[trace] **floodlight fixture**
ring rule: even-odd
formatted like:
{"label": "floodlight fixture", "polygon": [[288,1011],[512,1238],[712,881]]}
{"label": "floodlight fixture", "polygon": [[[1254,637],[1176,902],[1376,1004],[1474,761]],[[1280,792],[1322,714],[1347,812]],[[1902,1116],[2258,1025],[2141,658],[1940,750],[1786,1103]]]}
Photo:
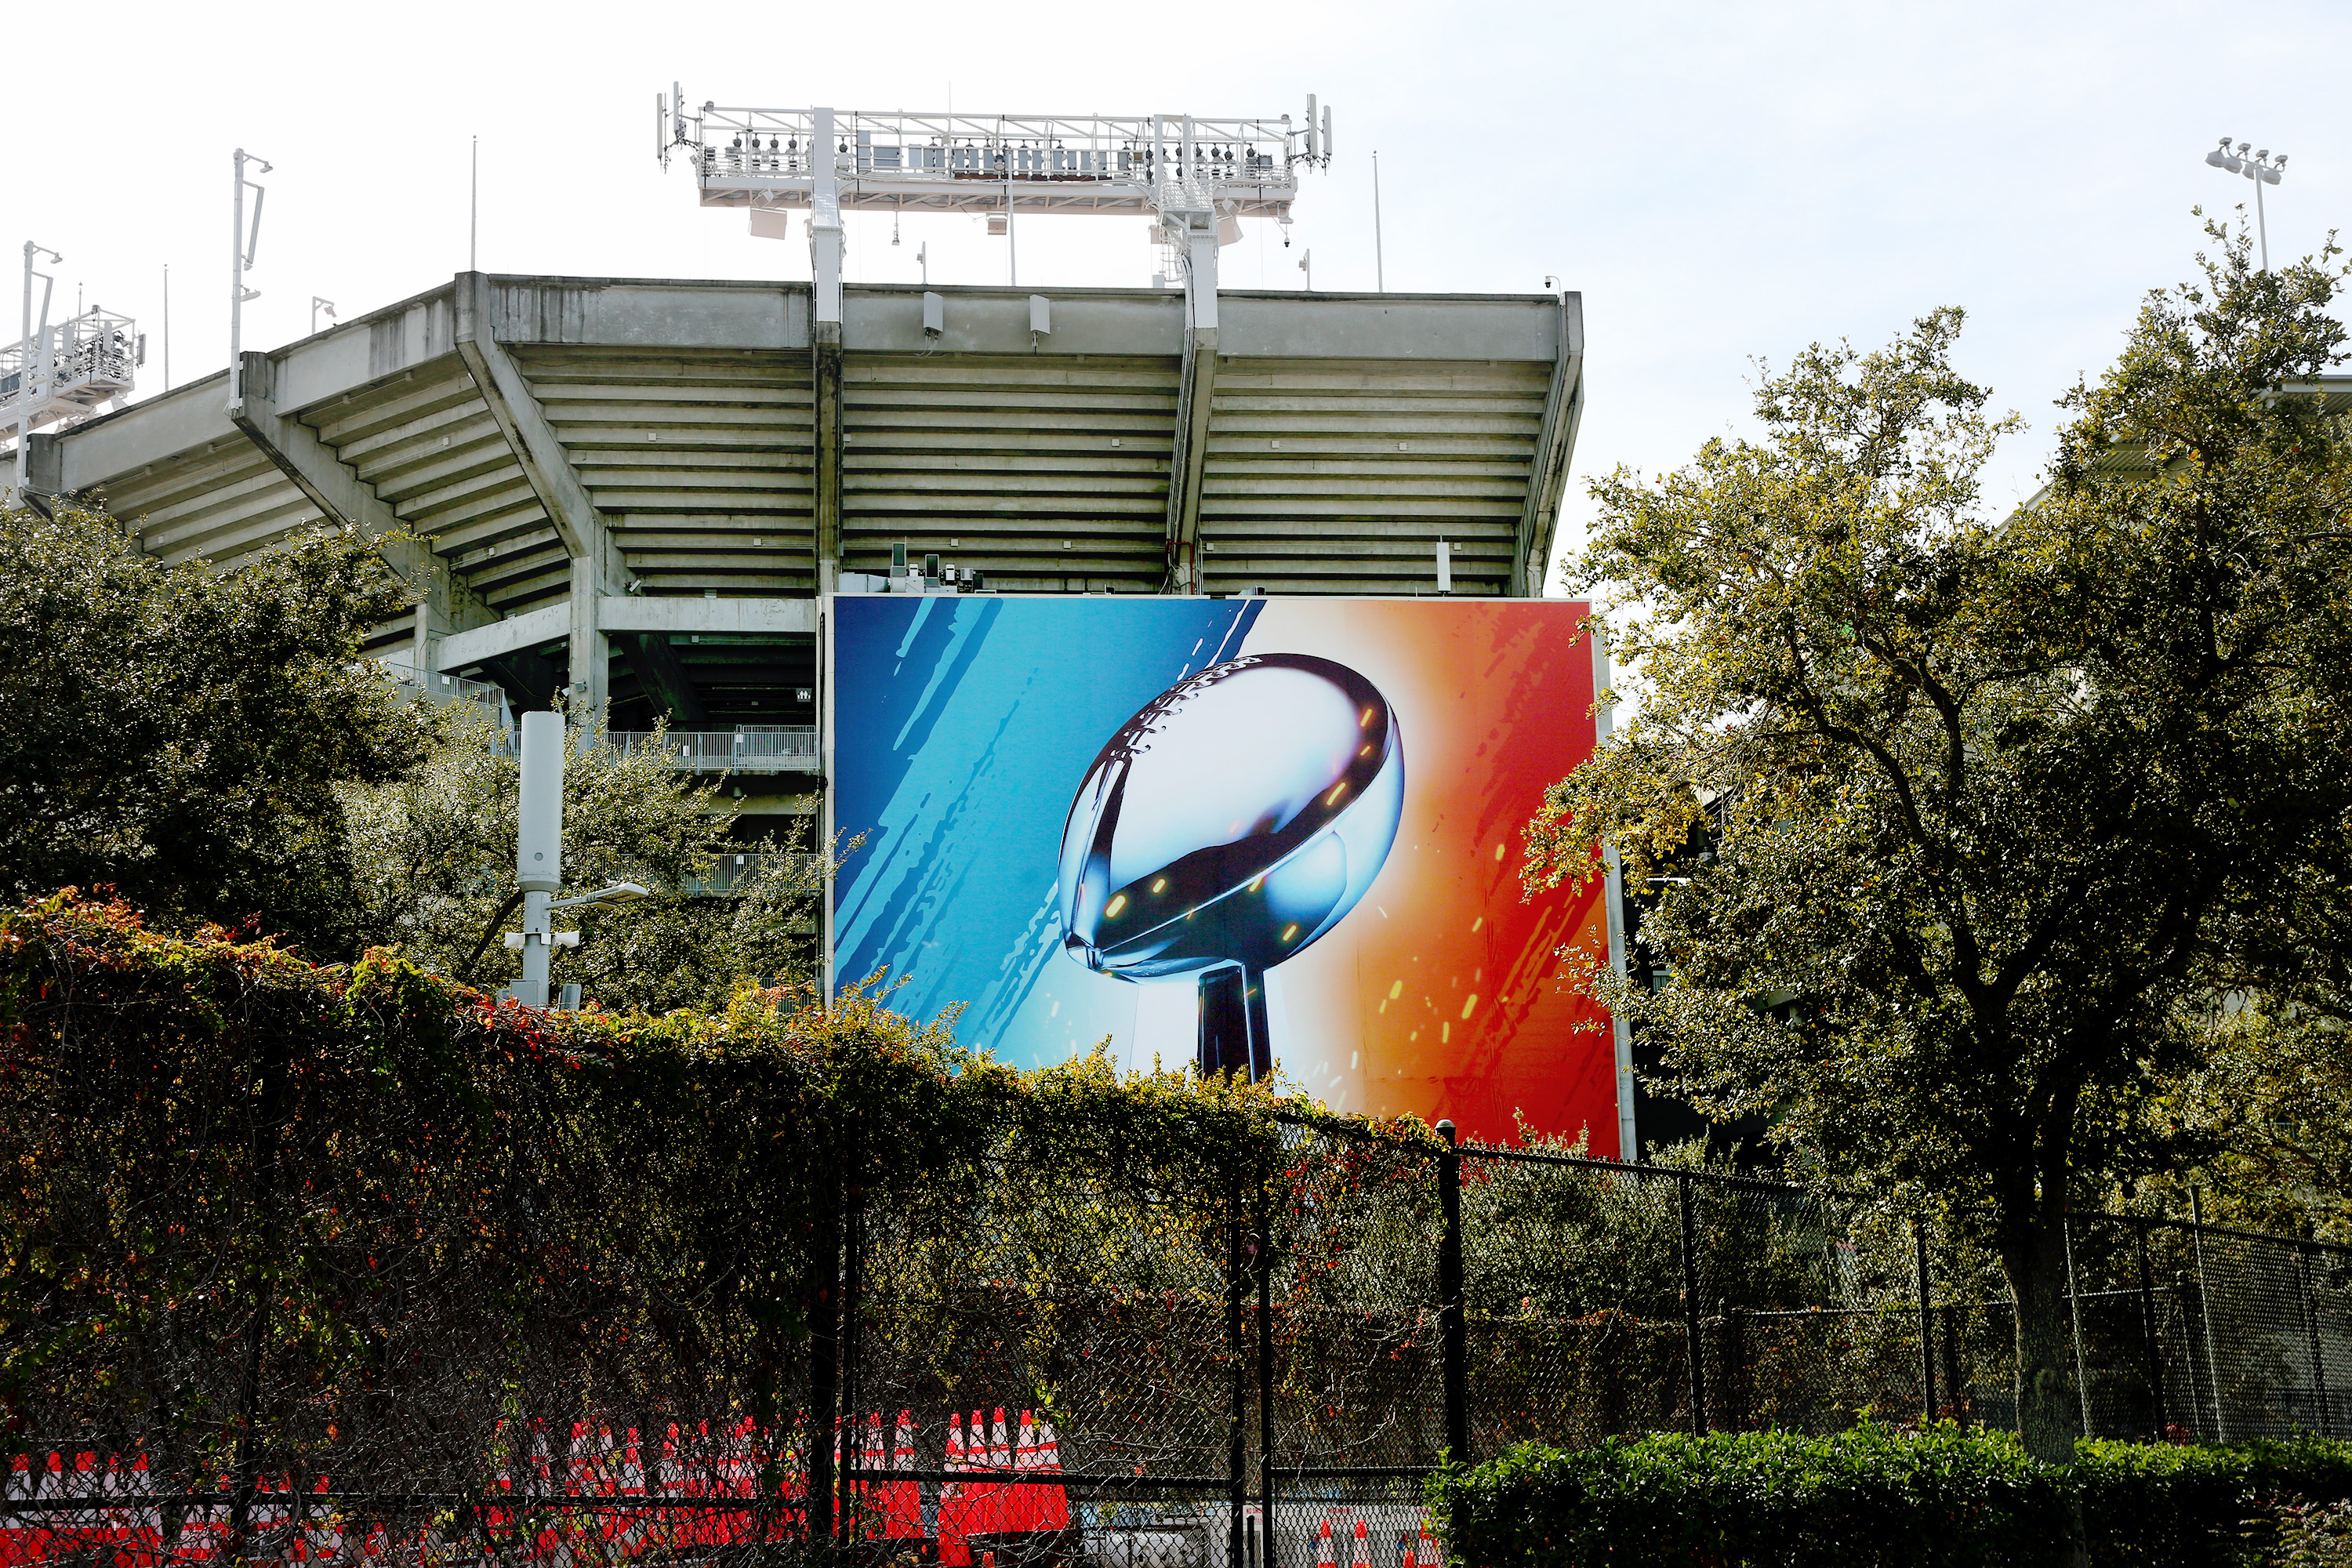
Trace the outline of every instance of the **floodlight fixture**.
{"label": "floodlight fixture", "polygon": [[2239,141],[2231,153],[2230,137],[2224,135],[2217,147],[2207,153],[2203,161],[2209,165],[2245,178],[2255,184],[2258,237],[2263,271],[2269,271],[2265,213],[2262,186],[2280,184],[2287,155],[2282,153],[2273,159],[2268,148],[2253,150],[2250,142]]}

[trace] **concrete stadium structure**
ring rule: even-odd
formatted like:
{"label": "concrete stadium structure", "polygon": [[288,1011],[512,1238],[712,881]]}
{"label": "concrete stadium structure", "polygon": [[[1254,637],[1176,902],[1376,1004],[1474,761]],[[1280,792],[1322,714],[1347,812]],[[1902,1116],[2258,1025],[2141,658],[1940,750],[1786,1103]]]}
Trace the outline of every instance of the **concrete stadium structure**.
{"label": "concrete stadium structure", "polygon": [[633,730],[664,711],[683,729],[814,724],[817,614],[842,574],[887,572],[893,544],[943,557],[1003,592],[1414,595],[1436,592],[1436,549],[1448,542],[1454,594],[1539,594],[1582,403],[1580,297],[1228,293],[1217,298],[1217,331],[1193,331],[1185,290],[845,287],[835,331],[814,331],[811,285],[467,275],[273,353],[244,354],[243,399],[232,407],[226,372],[30,442],[31,490],[100,498],[158,559],[234,563],[321,522],[372,535],[421,600],[414,619],[381,627],[370,651],[422,671],[480,675],[526,708],[556,699]]}

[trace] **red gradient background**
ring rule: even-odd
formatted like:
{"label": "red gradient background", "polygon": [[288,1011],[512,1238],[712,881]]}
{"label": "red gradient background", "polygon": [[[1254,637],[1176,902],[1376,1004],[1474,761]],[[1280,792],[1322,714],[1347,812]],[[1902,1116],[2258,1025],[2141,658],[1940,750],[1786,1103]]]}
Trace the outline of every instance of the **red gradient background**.
{"label": "red gradient background", "polygon": [[1582,604],[1554,601],[1273,600],[1249,632],[1245,652],[1308,652],[1349,663],[1385,693],[1397,713],[1406,757],[1406,791],[1396,846],[1363,902],[1326,938],[1271,973],[1276,1047],[1283,1072],[1339,1110],[1452,1119],[1465,1136],[1513,1139],[1520,1121],[1543,1132],[1588,1135],[1592,1155],[1618,1154],[1614,1052],[1606,1011],[1576,992],[1562,949],[1606,954],[1605,916],[1599,882],[1523,900],[1518,879],[1522,826],[1539,806],[1543,791],[1593,752],[1594,665]]}

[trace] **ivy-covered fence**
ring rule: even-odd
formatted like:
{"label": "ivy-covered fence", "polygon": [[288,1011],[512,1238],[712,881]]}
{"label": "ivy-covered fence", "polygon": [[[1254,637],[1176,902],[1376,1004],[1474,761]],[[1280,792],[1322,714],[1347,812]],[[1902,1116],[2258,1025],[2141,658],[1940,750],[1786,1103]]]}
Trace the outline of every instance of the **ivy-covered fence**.
{"label": "ivy-covered fence", "polygon": [[[497,1006],[386,955],[336,972],[257,941],[158,936],[121,906],[64,898],[0,917],[0,1554],[136,1567],[173,1560],[619,1562],[796,1554],[814,1542],[977,1568],[1083,1559],[1112,1568],[1422,1568],[1437,1558],[1419,1495],[1441,1458],[1654,1430],[1844,1429],[1858,1415],[2006,1417],[1997,1296],[1981,1256],[1895,1208],[1700,1170],[1618,1166],[1553,1148],[1458,1148],[1425,1126],[1339,1118],[1257,1087],[1116,1075],[1099,1057],[1024,1074],[973,1057],[875,1001],[746,993],[719,1016],[541,1016]],[[2278,1242],[2224,1258],[2221,1234],[2089,1220],[2079,1241],[2086,1427],[2094,1431],[2326,1428],[2347,1415],[2343,1259]],[[2182,1236],[2205,1251],[2202,1274],[2171,1268]]]}

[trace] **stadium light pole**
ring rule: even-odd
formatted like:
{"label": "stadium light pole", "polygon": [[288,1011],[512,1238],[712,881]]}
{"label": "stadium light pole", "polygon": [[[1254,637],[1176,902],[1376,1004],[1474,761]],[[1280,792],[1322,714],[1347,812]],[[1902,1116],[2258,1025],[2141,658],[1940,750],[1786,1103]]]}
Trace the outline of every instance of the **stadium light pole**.
{"label": "stadium light pole", "polygon": [[37,352],[32,306],[32,284],[36,276],[44,279],[40,336],[46,344],[50,294],[54,288],[54,276],[36,271],[36,257],[47,256],[50,266],[61,265],[62,255],[27,239],[24,245],[23,323],[16,401],[20,408],[16,423],[16,443],[13,505],[25,506],[28,478],[29,437],[32,431],[37,391],[46,391],[47,379],[42,355]]}
{"label": "stadium light pole", "polygon": [[[234,153],[231,316],[228,374],[228,405],[233,414],[242,415],[243,382],[241,354],[242,305],[259,297],[259,291],[247,287],[243,276],[254,264],[266,189],[246,177],[247,163],[258,164],[262,173],[273,173],[273,165],[239,147]],[[250,188],[255,194],[250,226],[247,224],[245,193]]]}
{"label": "stadium light pole", "polygon": [[2209,165],[2252,181],[2255,185],[2258,231],[2263,269],[2269,271],[2263,185],[2280,184],[2287,156],[2282,153],[2273,160],[2268,149],[2251,151],[2251,142],[2238,142],[2233,153],[2230,136],[2221,137],[2218,147],[2205,154],[2204,162]]}

